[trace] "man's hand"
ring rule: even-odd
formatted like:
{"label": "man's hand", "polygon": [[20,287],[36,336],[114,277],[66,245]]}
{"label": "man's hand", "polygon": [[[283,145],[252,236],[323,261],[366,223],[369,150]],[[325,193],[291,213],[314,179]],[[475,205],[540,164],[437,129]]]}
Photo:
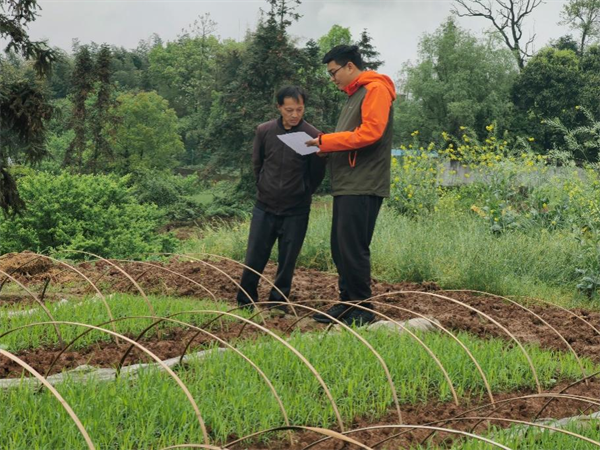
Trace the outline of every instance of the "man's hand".
{"label": "man's hand", "polygon": [[305,142],[305,145],[309,147],[318,146],[318,143],[319,139],[317,138],[315,138]]}

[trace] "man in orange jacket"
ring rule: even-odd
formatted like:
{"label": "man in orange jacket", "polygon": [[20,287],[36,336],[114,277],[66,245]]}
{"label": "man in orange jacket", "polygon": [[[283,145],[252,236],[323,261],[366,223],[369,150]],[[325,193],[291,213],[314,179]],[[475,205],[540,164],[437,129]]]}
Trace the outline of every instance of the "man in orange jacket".
{"label": "man in orange jacket", "polygon": [[[396,97],[394,85],[390,77],[368,70],[363,70],[363,62],[357,46],[340,45],[333,48],[323,58],[329,76],[339,89],[345,92],[349,97],[342,110],[334,133],[324,134],[307,142],[308,146],[319,146],[319,154],[328,158],[333,198],[333,216],[331,234],[331,251],[339,276],[338,283],[341,302],[328,309],[326,314],[316,314],[313,319],[325,323],[331,322],[330,315],[348,324],[362,325],[373,321],[375,316],[369,309],[373,309],[372,303],[363,301],[371,297],[370,245],[377,217],[384,197],[389,197],[393,116],[392,104]],[[355,308],[357,304],[367,309]]]}

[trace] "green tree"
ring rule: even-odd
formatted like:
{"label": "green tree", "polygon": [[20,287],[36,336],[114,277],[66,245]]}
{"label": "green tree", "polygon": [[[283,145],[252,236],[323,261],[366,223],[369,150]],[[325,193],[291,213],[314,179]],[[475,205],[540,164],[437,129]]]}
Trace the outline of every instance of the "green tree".
{"label": "green tree", "polygon": [[[259,23],[255,32],[248,37],[247,46],[242,55],[237,48],[225,60],[227,65],[223,67],[223,77],[226,83],[221,86],[219,95],[211,111],[210,129],[211,145],[214,150],[211,166],[226,166],[240,170],[245,183],[252,188],[243,188],[248,191],[253,190],[252,174],[249,162],[249,153],[256,125],[275,116],[274,95],[282,85],[299,83],[300,64],[303,59],[301,52],[291,43],[286,29],[297,15],[288,7],[290,2],[279,0],[268,0],[271,8]],[[287,11],[288,16],[282,18],[281,11]]]}
{"label": "green tree", "polygon": [[570,0],[564,4],[561,12],[562,24],[567,24],[570,28],[580,32],[579,49],[579,53],[583,54],[587,44],[591,39],[600,37],[600,0]]}
{"label": "green tree", "polygon": [[36,0],[1,0],[0,5],[3,11],[0,15],[0,38],[8,40],[8,44],[5,48],[5,52],[13,52],[22,56],[26,59],[34,61],[34,68],[39,75],[50,73],[51,64],[56,58],[55,50],[49,49],[45,41],[32,41],[27,32],[28,25],[36,19],[38,15],[38,10],[41,9]]}
{"label": "green tree", "polygon": [[301,4],[301,0],[266,0],[270,7],[270,11],[267,13],[270,19],[273,19],[279,26],[280,30],[285,31],[293,21],[297,21],[300,19],[301,15],[296,12],[296,8]]}
{"label": "green tree", "polygon": [[338,45],[352,45],[352,36],[349,28],[334,24],[327,34],[319,38],[317,42],[323,56],[327,52],[332,48]]}
{"label": "green tree", "polygon": [[551,41],[551,46],[559,50],[570,50],[576,53],[579,51],[578,43],[573,39],[572,35],[568,34],[570,35],[561,36],[561,37],[555,40]]}
{"label": "green tree", "polygon": [[510,52],[503,48],[497,38],[491,34],[485,41],[479,41],[468,32],[458,27],[452,18],[450,18],[432,34],[423,36],[419,44],[419,58],[416,65],[406,64],[403,69],[400,83],[403,100],[399,101],[399,112],[396,116],[398,132],[396,137],[405,142],[410,140],[410,134],[415,130],[419,130],[423,139],[427,141],[439,138],[442,130],[456,135],[461,134],[460,127],[465,126],[472,128],[482,136],[486,134],[485,127],[496,120],[499,129],[507,127],[511,112],[510,89],[519,70]]}
{"label": "green tree", "polygon": [[216,25],[207,14],[202,16],[180,35],[176,41],[167,43],[166,46],[155,46],[149,54],[151,80],[160,95],[167,99],[181,119],[180,127],[186,150],[185,163],[194,165],[206,160],[207,136],[206,132],[218,76],[217,60],[224,46],[215,35]]}
{"label": "green tree", "polygon": [[102,45],[97,56],[95,71],[96,85],[96,98],[93,106],[91,118],[91,130],[92,150],[91,155],[87,163],[90,173],[97,173],[99,167],[98,165],[101,158],[107,161],[112,157],[112,148],[106,136],[106,130],[111,118],[109,112],[113,103],[112,99],[113,87],[111,80],[111,51],[108,45]]}
{"label": "green tree", "polygon": [[299,74],[299,84],[307,89],[308,93],[308,99],[305,116],[310,122],[317,126],[324,132],[330,132],[334,131],[336,125],[343,100],[346,95],[336,88],[329,78],[322,63],[323,52],[317,43],[313,40],[309,40],[306,45],[301,51],[301,56]]}
{"label": "green tree", "polygon": [[[0,136],[2,140],[0,147],[0,208],[5,212],[19,212],[25,205],[20,199],[15,181],[8,170],[9,161],[17,156],[15,152],[20,152],[24,157],[25,161],[33,163],[39,162],[46,154],[44,147],[46,124],[52,114],[52,109],[48,102],[48,96],[38,81],[21,77],[9,79],[4,72],[4,60],[0,72]],[[39,77],[49,74],[51,65],[56,58],[55,51],[49,48],[45,42],[31,40],[27,32],[27,26],[36,19],[39,7],[36,0],[2,0],[0,4],[2,11],[0,15],[0,38],[7,41],[5,52],[17,54],[33,62],[33,68]]]}
{"label": "green tree", "polygon": [[53,64],[52,71],[48,80],[49,86],[53,99],[61,99],[67,97],[71,90],[72,80],[71,78],[73,70],[73,58],[66,52],[57,48],[55,50],[57,57]]}
{"label": "green tree", "polygon": [[579,104],[583,80],[581,74],[579,59],[576,53],[570,50],[560,50],[553,48],[543,48],[529,62],[517,79],[513,88],[513,98],[518,111],[513,128],[517,133],[527,133],[536,137],[543,148],[551,148],[557,134],[541,124],[544,119],[555,118],[560,118],[567,127],[572,127],[576,122],[576,113],[575,106]]}
{"label": "green tree", "polygon": [[87,118],[87,110],[86,101],[93,88],[94,76],[94,66],[92,57],[88,45],[80,46],[75,57],[75,63],[72,77],[73,83],[73,110],[71,118],[74,132],[74,138],[66,152],[63,162],[64,166],[74,166],[80,173],[83,168],[83,155],[87,146],[87,132],[86,128]]}
{"label": "green tree", "polygon": [[111,63],[111,76],[118,89],[124,91],[139,91],[144,90],[148,91],[154,89],[151,80],[149,65],[150,67],[149,55],[153,48],[162,46],[162,41],[158,35],[153,34],[149,39],[139,41],[138,46],[132,50],[114,46],[111,49],[112,56]]}
{"label": "green tree", "polygon": [[174,110],[169,108],[168,102],[155,92],[142,92],[138,94],[127,93],[120,95],[117,99],[117,106],[114,113],[118,119],[117,125],[112,136],[115,155],[115,169],[121,173],[128,173],[133,170],[140,169],[152,169],[165,170],[175,168],[178,164],[178,160],[184,149],[183,144],[177,130],[178,119]]}
{"label": "green tree", "polygon": [[368,33],[366,28],[364,29],[361,34],[360,40],[355,43],[359,48],[362,57],[365,64],[365,69],[376,70],[385,62],[377,59],[380,55],[379,53],[371,43],[372,39]]}
{"label": "green tree", "polygon": [[600,45],[593,45],[588,47],[586,52],[580,58],[580,65],[583,79],[582,82],[583,84],[580,96],[580,105],[585,107],[593,113],[593,117],[600,118]]}
{"label": "green tree", "polygon": [[322,63],[322,59],[326,52],[339,45],[353,45],[352,35],[349,28],[340,26],[336,24],[332,26],[328,33],[320,37],[317,42],[319,49],[318,54],[315,54],[305,63],[314,65],[315,80],[306,81],[304,85],[308,90],[310,95],[310,100],[309,104],[315,103],[315,96],[321,104],[322,113],[314,119],[314,124],[318,126],[325,132],[332,132],[335,128],[343,102],[347,95],[342,92],[332,83],[324,65]]}

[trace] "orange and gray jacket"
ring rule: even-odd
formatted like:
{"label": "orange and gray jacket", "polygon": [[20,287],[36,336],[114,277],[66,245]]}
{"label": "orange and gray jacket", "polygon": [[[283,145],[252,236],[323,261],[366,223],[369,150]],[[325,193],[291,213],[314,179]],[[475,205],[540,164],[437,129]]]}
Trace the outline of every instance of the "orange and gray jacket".
{"label": "orange and gray jacket", "polygon": [[334,133],[320,135],[320,151],[328,154],[332,191],[332,195],[373,195],[383,197],[390,197],[390,174],[393,127],[393,109],[392,104],[396,97],[394,85],[390,77],[371,71],[365,71],[343,90],[350,96],[343,108]]}
{"label": "orange and gray jacket", "polygon": [[298,132],[303,131],[312,137],[318,136],[319,131],[309,123],[303,120],[296,126],[286,131],[280,118],[258,125],[254,139],[252,160],[254,173],[256,177],[257,195],[257,207],[265,211],[279,215],[288,215],[301,214],[309,212],[313,194],[323,180],[325,173],[325,161],[315,154],[301,156],[281,141],[277,136],[290,132]]}

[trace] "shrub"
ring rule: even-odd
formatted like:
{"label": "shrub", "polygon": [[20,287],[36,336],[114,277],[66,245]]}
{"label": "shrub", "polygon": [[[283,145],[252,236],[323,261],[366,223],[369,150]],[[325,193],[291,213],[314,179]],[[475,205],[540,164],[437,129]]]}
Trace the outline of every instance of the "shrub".
{"label": "shrub", "polygon": [[415,216],[421,213],[434,210],[441,192],[439,177],[443,174],[443,169],[434,151],[434,143],[430,143],[427,149],[419,145],[417,130],[413,134],[414,140],[407,148],[402,144],[401,149],[405,154],[400,158],[392,158],[392,164],[391,175],[392,179],[390,192],[389,205],[401,213],[411,216]]}
{"label": "shrub", "polygon": [[74,175],[64,172],[58,175],[39,173],[25,176],[19,179],[19,189],[27,208],[21,216],[0,218],[0,253],[28,250],[42,251],[55,250],[80,250],[98,254],[105,257],[128,258],[151,252],[174,251],[176,241],[171,235],[157,235],[156,230],[164,222],[164,215],[155,205],[139,204],[126,185],[126,179],[114,176],[96,175]]}
{"label": "shrub", "polygon": [[190,222],[203,216],[205,209],[201,202],[193,197],[198,189],[197,177],[186,177],[171,174],[165,171],[157,171],[140,169],[131,174],[130,180],[132,192],[141,204],[153,204],[163,209],[167,220],[181,222]]}

